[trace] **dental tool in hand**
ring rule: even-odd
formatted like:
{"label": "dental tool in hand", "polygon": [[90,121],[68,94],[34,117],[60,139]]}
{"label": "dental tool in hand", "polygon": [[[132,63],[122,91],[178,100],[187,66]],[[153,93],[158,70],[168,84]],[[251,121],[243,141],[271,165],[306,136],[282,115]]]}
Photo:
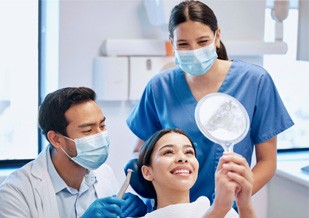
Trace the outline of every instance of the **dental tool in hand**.
{"label": "dental tool in hand", "polygon": [[133,171],[132,169],[128,169],[127,171],[127,175],[125,180],[120,189],[116,197],[120,199],[122,198],[130,183],[130,181],[131,175]]}

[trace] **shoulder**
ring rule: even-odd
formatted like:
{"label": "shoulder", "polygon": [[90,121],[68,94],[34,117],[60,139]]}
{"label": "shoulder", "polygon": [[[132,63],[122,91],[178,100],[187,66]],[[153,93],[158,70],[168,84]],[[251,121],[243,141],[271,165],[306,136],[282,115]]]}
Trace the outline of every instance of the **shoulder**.
{"label": "shoulder", "polygon": [[172,68],[166,69],[166,70],[154,75],[150,80],[150,84],[167,83],[172,82],[176,78],[178,74],[182,72],[180,68],[177,66]]}
{"label": "shoulder", "polygon": [[25,201],[22,199],[26,199],[31,198],[32,195],[29,193],[33,193],[34,189],[33,183],[36,178],[31,174],[31,170],[33,162],[33,161],[21,168],[16,170],[9,175],[3,182],[0,186],[0,195],[5,199],[6,203],[7,204],[11,204],[7,201],[16,201],[20,202],[21,201]]}
{"label": "shoulder", "polygon": [[234,68],[237,73],[246,73],[253,76],[262,76],[269,73],[264,69],[264,68],[256,64],[245,62],[241,60],[238,59],[234,60],[233,59],[232,68],[233,70]]}
{"label": "shoulder", "polygon": [[48,149],[44,149],[38,156],[37,158],[24,165],[24,166],[12,172],[4,181],[0,187],[0,189],[4,187],[15,187],[16,189],[20,188],[21,190],[25,190],[30,187],[34,187],[39,183],[43,181],[47,181],[49,178],[49,174],[47,168],[47,157],[46,157]]}
{"label": "shoulder", "polygon": [[8,186],[14,187],[19,187],[21,188],[27,184],[31,175],[31,170],[33,163],[33,161],[30,162],[22,167],[14,171],[9,175],[8,176],[1,185],[0,188],[0,190],[5,187],[10,187]]}

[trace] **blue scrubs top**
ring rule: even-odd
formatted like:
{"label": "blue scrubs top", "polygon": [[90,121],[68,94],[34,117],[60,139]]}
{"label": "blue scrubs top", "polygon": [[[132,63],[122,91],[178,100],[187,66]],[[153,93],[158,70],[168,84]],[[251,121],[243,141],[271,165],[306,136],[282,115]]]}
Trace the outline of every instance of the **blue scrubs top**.
{"label": "blue scrubs top", "polygon": [[[167,128],[179,128],[185,131],[196,145],[196,155],[199,162],[199,175],[197,180],[190,193],[191,201],[195,201],[199,196],[206,196],[212,201],[215,185],[215,170],[220,157],[222,156],[223,150],[220,145],[214,143],[205,137],[199,130],[194,117],[195,108],[198,103],[192,94],[187,83],[183,71],[178,67],[174,68],[156,75],[150,80],[145,89],[140,100],[135,106],[127,119],[127,123],[132,132],[139,138],[145,141],[154,133],[159,130]],[[227,75],[218,91],[232,96],[239,100],[247,110],[251,123],[249,132],[245,138],[239,143],[234,146],[234,151],[245,157],[250,165],[253,151],[254,145],[267,141],[288,128],[294,124],[282,102],[272,79],[268,73],[261,67],[238,60],[234,60]]]}

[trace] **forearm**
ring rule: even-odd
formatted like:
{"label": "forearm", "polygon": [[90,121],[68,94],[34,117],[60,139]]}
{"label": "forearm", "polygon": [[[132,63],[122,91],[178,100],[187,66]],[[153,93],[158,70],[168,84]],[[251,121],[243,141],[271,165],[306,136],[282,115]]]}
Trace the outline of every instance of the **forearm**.
{"label": "forearm", "polygon": [[257,162],[253,169],[252,169],[254,180],[252,194],[254,194],[260,190],[273,176],[274,175],[276,170],[277,154],[277,150],[276,146],[277,142],[277,138],[273,136],[273,138],[267,141],[262,143],[255,146],[256,152],[256,158]]}
{"label": "forearm", "polygon": [[254,167],[252,170],[254,178],[253,188],[252,191],[252,195],[253,195],[261,189],[264,185],[268,183],[275,173],[276,169],[276,161],[272,160],[260,160]]}

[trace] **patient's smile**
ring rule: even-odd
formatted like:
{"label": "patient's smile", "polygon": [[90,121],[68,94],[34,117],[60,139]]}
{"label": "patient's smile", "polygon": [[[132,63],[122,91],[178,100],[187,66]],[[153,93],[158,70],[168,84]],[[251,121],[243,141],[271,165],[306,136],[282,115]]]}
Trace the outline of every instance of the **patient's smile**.
{"label": "patient's smile", "polygon": [[177,168],[175,169],[174,169],[170,172],[173,174],[188,175],[192,173],[192,171],[188,169],[182,168]]}

